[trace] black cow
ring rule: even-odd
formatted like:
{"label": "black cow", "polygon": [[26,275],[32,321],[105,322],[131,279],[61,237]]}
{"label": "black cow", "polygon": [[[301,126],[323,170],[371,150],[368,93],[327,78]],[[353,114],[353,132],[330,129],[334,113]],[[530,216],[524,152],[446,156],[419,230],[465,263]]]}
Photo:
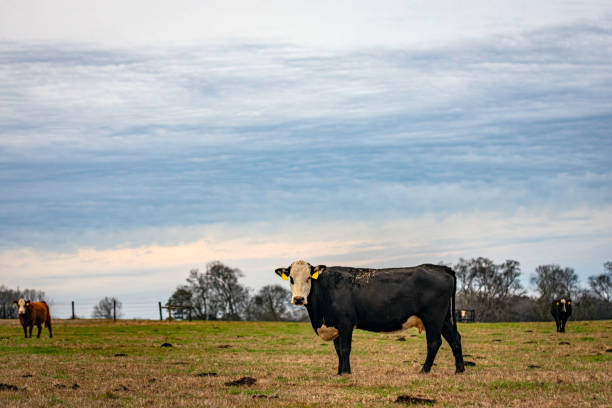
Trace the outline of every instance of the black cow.
{"label": "black cow", "polygon": [[377,332],[393,332],[412,327],[426,330],[427,356],[421,372],[429,372],[442,341],[441,335],[448,341],[454,354],[457,373],[464,372],[464,366],[460,337],[454,319],[456,280],[453,270],[445,266],[427,265],[405,268],[375,269],[359,269],[347,267],[327,267],[323,265],[315,267],[299,259],[289,267],[276,269],[276,273],[284,279],[289,279],[292,293],[292,304],[306,306],[313,329],[325,341],[333,341],[339,361],[337,374],[350,373],[350,356],[353,328]]}
{"label": "black cow", "polygon": [[561,298],[552,302],[551,313],[554,318],[556,323],[557,332],[565,333],[565,326],[567,321],[571,315],[572,312],[571,299]]}

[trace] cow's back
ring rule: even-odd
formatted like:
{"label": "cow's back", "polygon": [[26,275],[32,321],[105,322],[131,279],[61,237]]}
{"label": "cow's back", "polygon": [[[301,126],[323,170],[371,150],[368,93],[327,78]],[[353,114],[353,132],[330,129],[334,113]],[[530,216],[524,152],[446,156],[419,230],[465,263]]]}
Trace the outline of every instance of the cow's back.
{"label": "cow's back", "polygon": [[38,324],[47,323],[50,319],[50,313],[48,305],[45,301],[38,302],[31,302],[32,308],[32,316],[33,324]]}
{"label": "cow's back", "polygon": [[[453,271],[445,267],[434,265],[422,265],[418,267],[379,269],[330,268],[331,270],[341,273],[344,279],[350,283],[350,296],[349,303],[345,306],[351,308],[358,328],[366,330],[387,332],[401,330],[403,325],[413,315],[420,316],[425,310],[435,308],[447,310],[455,285]],[[340,289],[345,285],[339,285]]]}

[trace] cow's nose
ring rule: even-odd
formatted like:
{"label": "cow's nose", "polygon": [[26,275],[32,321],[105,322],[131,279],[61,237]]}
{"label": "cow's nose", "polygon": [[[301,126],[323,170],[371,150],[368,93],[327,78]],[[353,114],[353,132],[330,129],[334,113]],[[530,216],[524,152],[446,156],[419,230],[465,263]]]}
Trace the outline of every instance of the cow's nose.
{"label": "cow's nose", "polygon": [[304,301],[304,298],[302,297],[294,297],[294,304],[298,305],[302,305]]}

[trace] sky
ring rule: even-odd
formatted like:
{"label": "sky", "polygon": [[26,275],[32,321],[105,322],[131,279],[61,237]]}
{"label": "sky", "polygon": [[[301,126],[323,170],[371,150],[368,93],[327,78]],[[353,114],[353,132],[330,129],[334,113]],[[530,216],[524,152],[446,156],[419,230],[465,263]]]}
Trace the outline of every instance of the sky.
{"label": "sky", "polygon": [[204,271],[208,262],[218,260],[245,273],[241,282],[255,291],[267,284],[285,284],[272,271],[300,258],[316,264],[370,267],[409,266],[424,263],[455,263],[461,258],[488,257],[498,264],[509,258],[520,262],[524,287],[538,265],[553,264],[574,268],[584,286],[588,276],[603,273],[603,263],[612,258],[612,4],[605,1],[309,1],[57,1],[0,0],[0,285],[43,290],[54,303],[57,316],[65,315],[73,299],[82,315],[89,316],[92,305],[104,296],[116,296],[123,302],[125,317],[155,317],[157,301],[165,301],[194,267]]}

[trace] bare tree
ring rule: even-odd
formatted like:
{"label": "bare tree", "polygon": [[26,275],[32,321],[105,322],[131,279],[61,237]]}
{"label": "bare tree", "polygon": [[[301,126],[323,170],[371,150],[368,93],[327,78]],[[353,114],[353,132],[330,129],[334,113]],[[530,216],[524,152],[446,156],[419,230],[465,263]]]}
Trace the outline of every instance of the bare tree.
{"label": "bare tree", "polygon": [[560,297],[571,297],[578,289],[578,277],[573,268],[563,268],[559,265],[551,264],[549,265],[541,265],[536,268],[536,274],[531,277],[531,281],[535,286],[540,295],[540,298],[548,302]]}
{"label": "bare tree", "polygon": [[238,268],[231,268],[218,261],[207,264],[206,272],[202,273],[197,269],[192,269],[187,279],[188,285],[177,288],[177,291],[184,289],[191,293],[191,303],[195,317],[201,319],[220,319],[235,320],[245,318],[250,299],[249,290],[239,283],[238,279],[244,275]]}
{"label": "bare tree", "polygon": [[220,305],[221,318],[228,320],[237,320],[241,319],[248,305],[249,299],[249,290],[243,286],[238,282],[238,278],[242,277],[243,273],[238,268],[231,268],[218,261],[207,264],[207,274],[209,277],[211,288],[213,292],[214,300]]}
{"label": "bare tree", "polygon": [[113,314],[115,310],[117,318],[121,316],[122,303],[114,297],[105,297],[100,300],[98,304],[93,307],[92,317],[98,319],[113,319]]}
{"label": "bare tree", "polygon": [[[192,306],[192,300],[193,294],[188,286],[183,285],[178,287],[168,300],[165,306]],[[173,318],[178,319],[185,319],[189,312],[186,312],[185,309],[169,309],[169,313],[171,313]]]}
{"label": "bare tree", "polygon": [[590,276],[588,279],[590,288],[594,295],[598,298],[606,302],[612,302],[612,262],[609,261],[603,264],[606,272],[596,276]]}
{"label": "bare tree", "polygon": [[497,265],[487,258],[480,257],[474,259],[466,260],[462,258],[454,267],[459,283],[459,297],[463,306],[478,309],[479,320],[486,321],[492,321],[509,320],[510,316],[510,303],[513,298],[523,295],[524,292],[519,280],[520,272],[520,265],[518,261],[507,260],[501,264]]}
{"label": "bare tree", "polygon": [[254,295],[249,306],[249,316],[250,320],[278,321],[283,320],[291,320],[292,316],[290,312],[290,301],[291,295],[290,291],[279,285],[268,285],[261,288],[255,296]]}
{"label": "bare tree", "polygon": [[208,320],[211,319],[216,319],[219,314],[220,303],[217,300],[214,295],[212,284],[212,279],[208,273],[200,273],[199,269],[191,269],[187,280],[188,284],[186,288],[188,290],[192,293],[192,305],[195,318]]}

